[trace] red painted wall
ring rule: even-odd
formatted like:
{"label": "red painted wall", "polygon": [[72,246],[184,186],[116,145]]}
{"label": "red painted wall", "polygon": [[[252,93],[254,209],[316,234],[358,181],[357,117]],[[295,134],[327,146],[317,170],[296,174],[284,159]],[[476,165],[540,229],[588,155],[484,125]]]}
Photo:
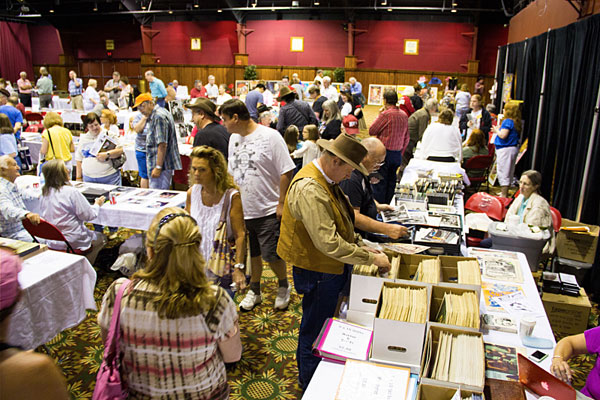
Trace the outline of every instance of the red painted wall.
{"label": "red painted wall", "polygon": [[480,61],[479,68],[480,73],[485,74],[495,74],[496,62],[498,47],[507,44],[509,28],[499,24],[497,25],[486,25],[480,26],[479,30],[477,52],[477,56]]}
{"label": "red painted wall", "polygon": [[81,26],[76,29],[82,33],[75,38],[71,38],[76,50],[76,58],[81,59],[106,59],[106,40],[113,40],[115,45],[112,58],[116,59],[139,58],[142,51],[140,27],[136,24],[120,24],[111,28],[106,26],[106,24],[100,24],[98,25],[91,25]]}
{"label": "red painted wall", "polygon": [[[347,48],[347,35],[341,26],[344,21],[312,21],[308,20],[280,21],[262,21],[250,21],[246,24],[248,29],[254,29],[254,32],[247,36],[247,50],[250,64],[263,65],[312,66],[327,67],[343,67]],[[290,52],[290,40],[292,36],[304,37],[304,52]]]}
{"label": "red painted wall", "polygon": [[32,60],[33,64],[57,64],[59,61],[59,54],[62,54],[63,52],[59,37],[58,32],[52,25],[29,25],[28,27],[32,53]]}
{"label": "red painted wall", "polygon": [[[236,22],[232,21],[198,22],[176,21],[178,22],[156,22],[152,24],[152,29],[161,31],[152,41],[153,51],[159,57],[162,64],[189,64],[212,65],[232,65],[234,61],[233,54],[237,52]],[[190,51],[190,37],[201,37],[202,51]]]}
{"label": "red painted wall", "polygon": [[[360,29],[365,29],[369,31],[358,36],[355,41],[356,55],[363,63],[359,64],[359,68],[373,68],[407,70],[458,71],[463,71],[459,64],[466,64],[472,48],[472,42],[470,38],[461,36],[461,32],[471,32],[473,28],[472,24],[453,23],[404,21],[358,21],[356,27]],[[419,39],[419,55],[404,55],[404,39]]]}

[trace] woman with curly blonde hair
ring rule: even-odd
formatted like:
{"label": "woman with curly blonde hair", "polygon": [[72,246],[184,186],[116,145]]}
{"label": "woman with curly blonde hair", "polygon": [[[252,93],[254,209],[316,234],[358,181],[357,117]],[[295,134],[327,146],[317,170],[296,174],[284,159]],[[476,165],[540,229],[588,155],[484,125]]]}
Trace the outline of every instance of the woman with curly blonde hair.
{"label": "woman with curly blonde hair", "polygon": [[190,156],[190,188],[187,193],[186,210],[199,222],[202,235],[200,250],[204,258],[208,263],[214,252],[215,233],[224,219],[227,227],[227,236],[231,246],[235,246],[235,259],[225,265],[223,270],[214,270],[208,269],[207,276],[225,289],[229,289],[233,281],[238,289],[246,288],[245,267],[245,262],[247,255],[245,223],[240,194],[232,176],[228,172],[227,162],[221,152],[211,147],[203,145],[194,148]]}
{"label": "woman with curly blonde hair", "polygon": [[[161,399],[175,398],[198,399],[227,399],[229,395],[225,363],[239,361],[242,351],[236,307],[229,296],[222,288],[212,285],[204,273],[205,262],[198,249],[202,238],[197,222],[186,212],[180,208],[172,207],[161,210],[153,220],[147,232],[146,247],[148,258],[145,268],[136,272],[124,293],[120,306],[120,323],[121,377],[128,390],[128,398]],[[115,281],[105,294],[98,320],[104,340],[111,321],[116,294],[126,281],[123,277]]]}
{"label": "woman with curly blonde hair", "polygon": [[42,135],[42,145],[40,151],[40,160],[45,160],[60,159],[64,161],[66,166],[69,171],[69,177],[71,177],[72,169],[72,154],[75,150],[75,147],[71,130],[64,128],[63,119],[57,112],[47,112],[43,120],[43,125],[45,129]]}

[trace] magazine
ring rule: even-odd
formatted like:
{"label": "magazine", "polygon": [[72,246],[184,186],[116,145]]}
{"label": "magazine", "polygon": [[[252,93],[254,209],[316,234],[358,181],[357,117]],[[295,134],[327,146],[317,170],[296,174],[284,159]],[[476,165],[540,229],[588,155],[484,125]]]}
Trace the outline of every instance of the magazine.
{"label": "magazine", "polygon": [[89,151],[90,155],[96,156],[100,153],[109,151],[115,149],[119,145],[118,141],[114,138],[110,136],[105,132],[104,132],[99,135]]}

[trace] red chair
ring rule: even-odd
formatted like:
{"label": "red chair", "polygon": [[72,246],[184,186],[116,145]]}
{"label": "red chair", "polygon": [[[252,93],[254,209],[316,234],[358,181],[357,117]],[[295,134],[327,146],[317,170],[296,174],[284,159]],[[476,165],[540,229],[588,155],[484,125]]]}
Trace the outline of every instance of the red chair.
{"label": "red chair", "polygon": [[495,144],[490,142],[489,144],[488,142],[488,155],[493,157],[495,154]]}
{"label": "red chair", "polygon": [[[473,186],[473,190],[477,191],[483,182],[487,182],[488,172],[491,166],[493,161],[493,157],[488,155],[482,155],[480,156],[476,156],[468,159],[464,166],[464,168],[468,176],[470,181]],[[487,184],[487,190],[489,190],[489,184]]]}
{"label": "red chair", "polygon": [[478,192],[469,198],[465,205],[465,209],[475,212],[481,213],[485,213],[487,216],[496,221],[500,221],[504,219],[505,210],[503,204],[496,197],[484,192]]}
{"label": "red chair", "polygon": [[26,111],[25,117],[26,121],[31,122],[40,122],[44,119],[43,118],[42,114],[35,112],[31,112],[27,113]]}
{"label": "red chair", "polygon": [[67,247],[66,251],[61,249],[53,249],[55,250],[81,255],[86,255],[93,249],[91,247],[85,250],[74,249],[66,239],[60,230],[52,224],[42,219],[38,225],[35,225],[29,221],[30,220],[26,218],[22,220],[23,227],[30,233],[34,241],[39,243],[36,237],[48,240],[61,241],[65,243]]}
{"label": "red chair", "polygon": [[173,179],[173,183],[176,183],[184,185],[189,185],[189,174],[190,162],[190,157],[181,155],[182,169],[174,171]]}
{"label": "red chair", "polygon": [[551,210],[553,228],[556,234],[557,233],[558,233],[562,224],[562,217],[560,211],[553,207],[550,207],[550,212]]}

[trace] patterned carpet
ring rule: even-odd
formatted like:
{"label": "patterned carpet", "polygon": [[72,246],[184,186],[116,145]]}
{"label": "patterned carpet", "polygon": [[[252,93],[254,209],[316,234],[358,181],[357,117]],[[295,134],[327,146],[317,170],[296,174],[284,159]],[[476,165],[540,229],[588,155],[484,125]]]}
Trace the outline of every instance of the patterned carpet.
{"label": "patterned carpet", "polygon": [[[266,266],[263,276],[263,303],[255,308],[252,312],[240,313],[241,336],[244,349],[241,361],[227,372],[232,391],[231,400],[290,400],[300,398],[300,390],[297,384],[297,368],[295,358],[298,332],[301,316],[300,300],[296,292],[292,291],[290,305],[287,311],[275,311],[273,307],[277,286],[276,275]],[[88,316],[80,325],[72,329],[64,331],[47,344],[51,356],[56,359],[67,380],[69,391],[72,399],[91,399],[95,384],[96,375],[101,362],[104,348],[101,342],[99,326],[96,321],[97,311],[88,311]],[[108,269],[116,258],[118,245],[132,233],[120,229],[116,238],[109,243],[109,248],[102,251],[95,265],[98,275],[94,296],[99,309],[104,294],[112,282],[122,275]],[[236,303],[240,302],[244,296],[238,295],[235,299]],[[46,351],[40,347],[38,351]]]}

